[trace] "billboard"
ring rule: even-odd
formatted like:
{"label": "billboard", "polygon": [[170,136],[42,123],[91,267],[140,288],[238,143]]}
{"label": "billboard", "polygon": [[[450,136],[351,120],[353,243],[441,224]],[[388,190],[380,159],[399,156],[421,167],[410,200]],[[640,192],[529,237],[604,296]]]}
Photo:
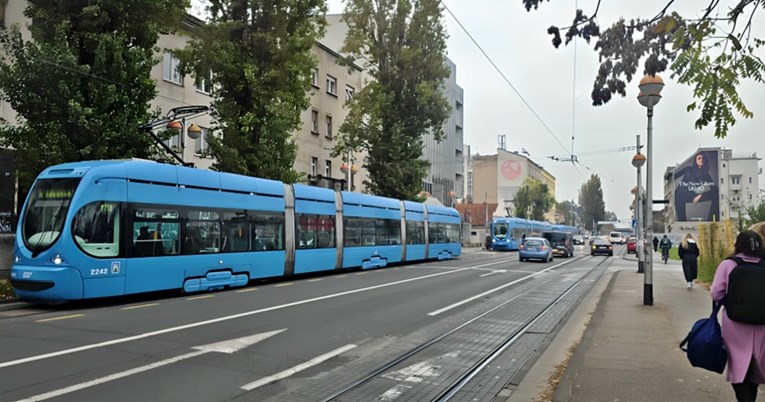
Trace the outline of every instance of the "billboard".
{"label": "billboard", "polygon": [[675,221],[679,222],[696,221],[706,221],[719,220],[719,188],[718,149],[704,150],[700,149],[689,158],[673,170],[673,177]]}

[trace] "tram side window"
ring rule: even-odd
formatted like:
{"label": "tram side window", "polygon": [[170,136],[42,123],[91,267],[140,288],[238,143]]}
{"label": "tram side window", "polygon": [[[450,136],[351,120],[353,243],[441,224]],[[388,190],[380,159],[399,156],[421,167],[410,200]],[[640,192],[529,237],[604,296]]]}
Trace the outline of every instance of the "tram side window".
{"label": "tram side window", "polygon": [[235,212],[225,212],[223,215],[223,237],[221,249],[222,252],[240,252],[249,251],[250,247],[249,243],[248,226],[246,211],[239,211]]}
{"label": "tram side window", "polygon": [[406,221],[406,230],[407,244],[425,244],[424,227],[424,222],[414,221]]}
{"label": "tram side window", "polygon": [[175,255],[180,253],[180,216],[177,210],[158,207],[137,207],[133,210],[132,225],[132,247],[131,255],[139,257],[148,256]]}
{"label": "tram side window", "polygon": [[362,239],[361,244],[363,246],[373,246],[377,244],[376,239],[376,219],[362,219],[362,230],[361,235]]}
{"label": "tram side window", "polygon": [[378,233],[377,244],[380,245],[400,245],[401,243],[400,221],[387,219],[385,220],[377,220]]}
{"label": "tram side window", "polygon": [[183,247],[184,254],[218,253],[221,249],[222,244],[221,225],[218,212],[214,211],[208,211],[193,210],[188,211]]}
{"label": "tram side window", "polygon": [[297,214],[296,220],[297,224],[296,236],[298,240],[297,249],[327,248],[331,248],[335,246],[335,223],[334,216],[329,215]]}
{"label": "tram side window", "polygon": [[432,244],[441,243],[445,243],[446,241],[445,225],[442,223],[430,223],[428,233],[429,239],[429,243]]}
{"label": "tram side window", "polygon": [[106,202],[95,202],[86,205],[78,211],[74,218],[72,225],[73,236],[78,246],[87,254],[96,257],[115,257],[119,255],[120,251],[119,245],[120,213],[120,207],[118,203]]}
{"label": "tram side window", "polygon": [[446,241],[449,243],[458,243],[460,240],[460,225],[456,224],[446,224]]}
{"label": "tram side window", "polygon": [[351,247],[360,246],[361,242],[362,222],[363,220],[359,218],[344,218],[344,247]]}
{"label": "tram side window", "polygon": [[272,214],[256,212],[248,212],[248,217],[251,226],[252,250],[257,251],[284,250],[284,216],[279,214]]}

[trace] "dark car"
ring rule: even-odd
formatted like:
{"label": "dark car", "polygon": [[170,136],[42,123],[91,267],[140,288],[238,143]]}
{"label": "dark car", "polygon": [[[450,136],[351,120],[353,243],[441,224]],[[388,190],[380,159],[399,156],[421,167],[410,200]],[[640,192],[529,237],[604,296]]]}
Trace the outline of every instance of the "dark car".
{"label": "dark car", "polygon": [[585,244],[585,240],[584,236],[580,235],[574,235],[573,237],[573,241],[575,245],[581,245]]}
{"label": "dark car", "polygon": [[548,240],[552,248],[554,255],[558,256],[571,257],[574,253],[573,237],[571,233],[563,232],[543,232],[541,236]]}
{"label": "dark car", "polygon": [[591,248],[591,255],[596,256],[594,255],[605,254],[609,256],[613,256],[613,245],[608,241],[600,239],[596,239],[592,241]]}

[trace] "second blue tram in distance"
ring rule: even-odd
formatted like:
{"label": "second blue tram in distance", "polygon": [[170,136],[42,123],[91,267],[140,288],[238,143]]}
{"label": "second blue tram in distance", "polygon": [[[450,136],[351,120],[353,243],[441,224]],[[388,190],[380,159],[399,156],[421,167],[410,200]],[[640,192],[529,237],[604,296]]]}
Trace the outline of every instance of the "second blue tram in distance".
{"label": "second blue tram in distance", "polygon": [[525,237],[541,236],[543,232],[553,230],[550,223],[514,217],[494,217],[490,225],[491,241],[491,246],[493,250],[510,251],[514,251],[519,249],[520,244]]}
{"label": "second blue tram in distance", "polygon": [[435,259],[448,259],[461,255],[460,216],[455,209],[387,198],[295,184],[140,160],[109,160],[69,163],[49,167],[38,176],[23,207],[16,235],[14,262],[11,271],[11,285],[22,300],[51,302],[124,295],[174,289],[193,292],[243,286],[253,279],[286,277],[312,272],[384,267],[389,264]]}

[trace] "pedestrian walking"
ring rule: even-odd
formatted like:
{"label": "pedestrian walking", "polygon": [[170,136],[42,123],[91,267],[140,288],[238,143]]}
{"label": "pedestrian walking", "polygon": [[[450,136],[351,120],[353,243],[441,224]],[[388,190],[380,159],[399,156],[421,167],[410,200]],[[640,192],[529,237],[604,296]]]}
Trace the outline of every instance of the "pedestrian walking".
{"label": "pedestrian walking", "polygon": [[654,252],[657,252],[658,250],[659,240],[656,236],[653,238],[652,245],[653,243]]}
{"label": "pedestrian walking", "polygon": [[[765,383],[765,325],[750,324],[730,319],[727,311],[729,304],[722,316],[722,334],[728,355],[727,370],[727,379],[731,384],[738,402],[752,402],[756,400],[759,384]],[[732,257],[737,257],[746,264],[757,264],[765,256],[761,237],[755,231],[747,230],[740,233],[737,237]],[[712,298],[716,303],[722,303],[729,291],[730,274],[740,264],[730,259],[725,259],[718,266],[710,289]]]}
{"label": "pedestrian walking", "polygon": [[682,262],[682,266],[688,290],[692,290],[693,286],[693,282],[697,277],[697,269],[698,265],[697,262],[699,254],[700,254],[698,246],[691,233],[686,233],[678,248],[678,254],[680,257]]}

